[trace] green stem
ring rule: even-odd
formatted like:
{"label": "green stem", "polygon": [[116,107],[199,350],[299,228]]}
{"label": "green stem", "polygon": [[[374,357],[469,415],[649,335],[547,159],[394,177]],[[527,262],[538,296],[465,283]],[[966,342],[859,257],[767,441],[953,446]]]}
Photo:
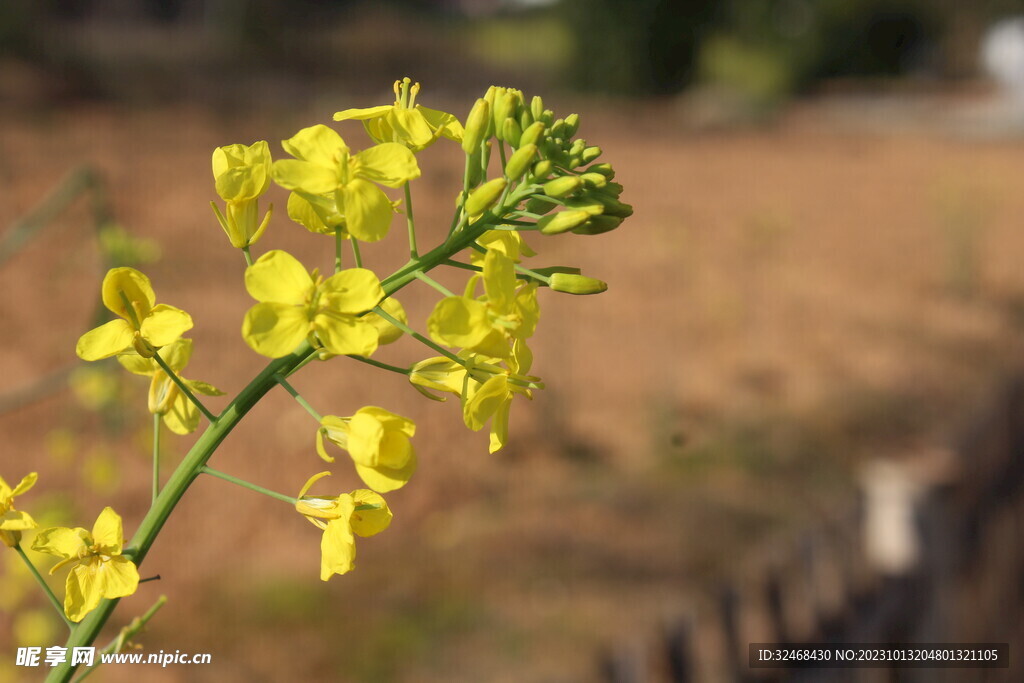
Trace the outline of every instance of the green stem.
{"label": "green stem", "polygon": [[418,258],[417,242],[416,237],[412,203],[410,185],[407,180],[404,187],[406,207],[407,224],[410,258],[414,259]]}
{"label": "green stem", "polygon": [[448,358],[462,365],[465,364],[464,360],[425,337],[389,314],[378,306],[372,310],[386,321],[394,325],[413,338]]}
{"label": "green stem", "polygon": [[69,629],[74,629],[74,623],[68,619],[60,602],[36,567],[28,557],[20,544],[15,544],[14,548],[30,571],[37,582],[47,596],[53,606]]}
{"label": "green stem", "polygon": [[249,245],[242,247],[243,256],[244,256],[247,266],[252,266],[254,262],[253,261],[250,251]]}
{"label": "green stem", "polygon": [[358,240],[354,236],[350,239],[355,265],[358,268],[362,268],[362,260],[360,248],[358,244]]}
{"label": "green stem", "polygon": [[295,399],[297,403],[305,409],[318,423],[322,421],[322,416],[300,395],[298,391],[288,383],[284,376],[280,375],[276,375],[274,379],[284,389]]}
{"label": "green stem", "polygon": [[153,452],[152,456],[153,464],[152,498],[151,505],[154,504],[159,494],[160,486],[160,478],[159,474],[160,466],[160,427],[161,415],[153,414]]}
{"label": "green stem", "polygon": [[293,506],[298,502],[296,498],[281,494],[225,473],[206,466],[200,467],[200,472],[212,476],[270,497],[290,504]]}
{"label": "green stem", "polygon": [[371,358],[355,355],[349,355],[348,357],[363,363],[404,375],[408,376],[410,373],[410,369],[406,368],[402,368],[375,360]]}
{"label": "green stem", "polygon": [[156,352],[153,357],[155,361],[184,394],[206,417],[212,423],[216,422],[217,418],[192,392],[176,373],[167,365],[165,360]]}
{"label": "green stem", "polygon": [[425,274],[421,272],[417,272],[416,277],[442,294],[448,297],[456,296],[456,295],[442,285]]}
{"label": "green stem", "polygon": [[341,227],[339,226],[335,228],[335,273],[341,272],[342,267],[342,234]]}

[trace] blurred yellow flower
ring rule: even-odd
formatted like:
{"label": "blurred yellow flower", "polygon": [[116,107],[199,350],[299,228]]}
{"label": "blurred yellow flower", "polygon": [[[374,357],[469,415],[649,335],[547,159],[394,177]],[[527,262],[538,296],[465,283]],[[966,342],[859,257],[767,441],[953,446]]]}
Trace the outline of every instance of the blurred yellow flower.
{"label": "blurred yellow flower", "polygon": [[21,532],[36,527],[36,523],[29,514],[14,508],[14,501],[16,497],[26,492],[34,486],[38,477],[37,473],[33,472],[27,475],[12,489],[1,476],[0,479],[0,541],[11,548],[15,546],[21,541]]}

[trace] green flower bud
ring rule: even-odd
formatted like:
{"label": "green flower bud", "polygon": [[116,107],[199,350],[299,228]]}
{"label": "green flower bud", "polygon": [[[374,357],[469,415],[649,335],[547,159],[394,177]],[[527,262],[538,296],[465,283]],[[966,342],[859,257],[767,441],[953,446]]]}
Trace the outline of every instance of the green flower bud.
{"label": "green flower bud", "polygon": [[566,210],[550,215],[545,216],[538,221],[537,224],[542,234],[549,235],[559,234],[573,229],[581,225],[590,218],[590,214],[582,210]]}
{"label": "green flower bud", "polygon": [[549,286],[553,291],[568,293],[576,295],[586,295],[602,293],[609,288],[605,282],[592,278],[576,274],[572,274],[556,273],[550,277]]}
{"label": "green flower bud", "polygon": [[582,150],[582,157],[583,163],[588,164],[594,161],[601,155],[602,151],[600,147],[592,146]]}
{"label": "green flower bud", "polygon": [[552,171],[553,165],[550,160],[544,159],[533,166],[532,174],[536,179],[541,180],[547,178]]}
{"label": "green flower bud", "polygon": [[462,148],[467,154],[471,154],[478,149],[486,134],[490,119],[490,106],[486,100],[481,98],[476,101],[467,118],[462,141]]}
{"label": "green flower bud", "polygon": [[504,124],[507,119],[514,114],[515,108],[515,97],[503,89],[495,93],[493,112],[493,117],[495,134],[499,139],[504,140]]}
{"label": "green flower bud", "polygon": [[633,208],[631,205],[621,202],[617,199],[599,194],[593,196],[605,206],[604,215],[613,216],[621,218],[627,218],[633,214]]}
{"label": "green flower bud", "polygon": [[484,212],[494,206],[501,196],[507,185],[507,180],[503,177],[490,180],[482,185],[471,193],[465,203],[465,211],[470,216],[475,216]]}
{"label": "green flower bud", "polygon": [[[525,208],[528,212],[540,215],[546,214],[557,206],[557,204],[537,198],[532,198],[526,203]],[[603,205],[601,205],[601,209],[603,212]]]}
{"label": "green flower bud", "polygon": [[611,195],[617,198],[621,194],[623,190],[623,186],[621,184],[614,182],[608,182],[602,190],[603,193]]}
{"label": "green flower bud", "polygon": [[615,173],[610,163],[601,163],[599,164],[595,164],[586,169],[587,172],[599,173],[605,176],[608,180],[612,180],[615,176]]}
{"label": "green flower bud", "polygon": [[520,145],[524,146],[528,144],[537,144],[545,130],[545,125],[541,121],[536,121],[524,129],[520,138]]}
{"label": "green flower bud", "polygon": [[505,168],[505,177],[510,180],[517,180],[523,176],[529,168],[538,151],[537,146],[532,144],[521,146],[509,159]]}
{"label": "green flower bud", "polygon": [[541,120],[543,115],[544,110],[543,99],[539,96],[535,96],[532,98],[530,110],[535,121]]}
{"label": "green flower bud", "polygon": [[566,132],[569,137],[575,135],[578,130],[580,122],[580,118],[578,114],[574,113],[569,115],[565,118]]}
{"label": "green flower bud", "polygon": [[468,187],[473,188],[481,183],[485,177],[482,160],[482,148],[478,145],[469,158],[468,162]]}
{"label": "green flower bud", "polygon": [[510,118],[505,119],[503,126],[503,139],[507,142],[514,148],[519,148],[521,139],[522,131],[518,123],[515,119],[510,117]]}
{"label": "green flower bud", "polygon": [[583,185],[583,181],[579,178],[575,176],[563,176],[550,181],[543,185],[543,190],[546,195],[551,197],[560,198],[565,197],[574,193]]}
{"label": "green flower bud", "polygon": [[606,177],[599,173],[594,173],[588,172],[580,175],[580,177],[588,187],[601,188],[607,185],[608,181]]}
{"label": "green flower bud", "polygon": [[578,155],[582,155],[582,153],[587,146],[586,140],[581,138],[574,140],[569,150],[570,154],[575,156]]}
{"label": "green flower bud", "polygon": [[525,106],[523,106],[520,112],[519,117],[519,121],[520,127],[524,130],[534,123],[534,120],[531,112],[529,108]]}
{"label": "green flower bud", "polygon": [[558,118],[551,126],[551,135],[556,138],[567,138],[571,136],[566,133],[566,125],[564,119]]}
{"label": "green flower bud", "polygon": [[622,223],[623,219],[618,217],[603,215],[593,216],[586,222],[578,227],[573,229],[573,234],[588,235],[595,235],[604,233],[615,229]]}
{"label": "green flower bud", "polygon": [[554,111],[547,109],[546,108],[538,119],[542,121],[549,126],[554,122]]}

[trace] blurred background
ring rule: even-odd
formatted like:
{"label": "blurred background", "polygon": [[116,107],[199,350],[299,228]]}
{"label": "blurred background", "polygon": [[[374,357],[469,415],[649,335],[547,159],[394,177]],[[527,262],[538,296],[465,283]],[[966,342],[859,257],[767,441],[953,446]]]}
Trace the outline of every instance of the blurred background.
{"label": "blurred background", "polygon": [[[1024,346],[1024,192],[1024,19],[1020,0],[390,0],[4,0],[0,15],[0,472],[11,485],[35,469],[41,482],[18,502],[44,525],[87,526],[108,503],[123,514],[129,535],[150,504],[147,382],[108,364],[77,363],[73,343],[96,319],[99,282],[109,263],[137,265],[152,278],[159,299],[192,313],[196,351],[186,374],[235,394],[265,363],[239,339],[240,320],[252,302],[242,286],[243,263],[214,220],[210,154],[215,146],[266,139],[279,156],[279,141],[341,109],[391,103],[393,80],[407,76],[424,84],[418,102],[463,116],[490,83],[540,94],[558,116],[581,113],[580,136],[601,147],[636,214],[614,233],[534,240],[538,265],[570,264],[611,283],[608,293],[583,299],[542,290],[534,369],[548,387],[513,407],[510,445],[489,457],[486,434],[466,431],[456,404],[427,402],[400,377],[342,361],[300,374],[293,384],[323,413],[347,415],[370,403],[416,419],[420,469],[409,486],[387,497],[396,517],[388,532],[359,542],[355,572],[319,582],[319,532],[284,505],[206,477],[193,485],[143,566],[143,576],[161,575],[120,604],[109,635],[165,593],[171,600],[138,640],[144,652],[211,652],[211,666],[101,669],[92,680],[217,681],[704,681],[769,680],[746,667],[747,642],[1010,642],[1012,662],[1022,641],[1022,395],[1018,374]],[[261,402],[218,451],[212,466],[291,495],[322,466],[314,451],[315,424],[282,390]],[[38,672],[13,666],[17,646],[60,644],[64,634],[11,552],[0,562],[0,681],[33,680]],[[462,176],[462,150],[443,140],[419,155],[424,174],[413,186],[421,245],[442,239]],[[333,244],[287,220],[283,191],[270,189],[278,213],[256,250],[287,248],[309,266],[330,267]],[[860,670],[862,681],[1020,681],[1007,669],[903,672]],[[384,274],[403,261],[404,237],[364,249],[368,266]],[[400,297],[421,330],[436,295],[412,285]],[[406,338],[377,356],[400,366],[432,354]],[[196,437],[165,437],[164,470],[169,473]],[[359,124],[334,124],[355,148],[367,141]],[[340,460],[330,490],[359,485]],[[439,278],[454,289],[465,279],[455,272]]]}

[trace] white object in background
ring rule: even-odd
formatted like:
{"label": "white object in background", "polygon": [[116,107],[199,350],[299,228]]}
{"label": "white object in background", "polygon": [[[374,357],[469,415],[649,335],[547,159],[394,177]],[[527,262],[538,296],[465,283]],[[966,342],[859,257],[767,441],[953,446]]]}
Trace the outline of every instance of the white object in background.
{"label": "white object in background", "polygon": [[920,560],[921,548],[916,510],[926,487],[914,477],[910,468],[894,462],[878,460],[867,464],[862,474],[861,480],[865,497],[865,513],[864,532],[865,554],[870,565],[882,573],[892,575],[902,575],[912,570]]}
{"label": "white object in background", "polygon": [[984,35],[981,46],[981,61],[988,74],[998,83],[1005,94],[1020,106],[1024,106],[1024,15],[997,21]]}

